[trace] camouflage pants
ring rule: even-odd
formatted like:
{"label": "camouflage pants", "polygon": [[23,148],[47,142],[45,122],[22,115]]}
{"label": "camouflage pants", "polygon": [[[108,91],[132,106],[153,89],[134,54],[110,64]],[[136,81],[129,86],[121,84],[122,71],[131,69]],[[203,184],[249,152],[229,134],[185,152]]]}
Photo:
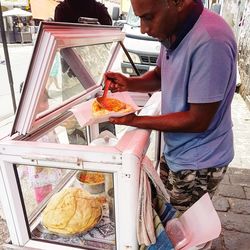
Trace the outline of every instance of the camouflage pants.
{"label": "camouflage pants", "polygon": [[223,178],[226,172],[228,166],[224,166],[216,168],[212,167],[204,169],[196,170],[184,170],[176,172],[171,171],[165,161],[163,156],[160,163],[160,176],[170,196],[170,201],[173,206],[180,211],[184,211],[188,209],[192,205],[202,196],[207,192],[208,192],[211,198],[214,194],[219,184]]}

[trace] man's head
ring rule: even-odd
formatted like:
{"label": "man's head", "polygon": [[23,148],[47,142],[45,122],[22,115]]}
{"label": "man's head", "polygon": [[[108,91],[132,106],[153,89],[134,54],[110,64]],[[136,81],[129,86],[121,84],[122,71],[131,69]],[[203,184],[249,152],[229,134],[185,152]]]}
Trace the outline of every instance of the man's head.
{"label": "man's head", "polygon": [[131,0],[132,5],[135,15],[139,16],[141,21],[141,32],[157,38],[162,41],[165,40],[176,33],[180,28],[183,24],[187,15],[192,9],[193,0]]}

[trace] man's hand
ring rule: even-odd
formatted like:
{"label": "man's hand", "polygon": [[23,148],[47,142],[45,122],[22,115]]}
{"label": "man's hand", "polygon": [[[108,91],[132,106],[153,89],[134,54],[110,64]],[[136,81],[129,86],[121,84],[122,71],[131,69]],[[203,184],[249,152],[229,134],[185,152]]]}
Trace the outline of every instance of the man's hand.
{"label": "man's hand", "polygon": [[112,72],[108,72],[105,74],[105,78],[110,80],[111,82],[109,89],[112,91],[110,92],[119,92],[128,91],[128,77],[125,76],[119,73]]}
{"label": "man's hand", "polygon": [[134,126],[133,123],[134,125],[134,120],[135,120],[137,116],[136,117],[135,113],[133,113],[120,117],[110,117],[109,120],[111,123],[116,124],[123,125]]}

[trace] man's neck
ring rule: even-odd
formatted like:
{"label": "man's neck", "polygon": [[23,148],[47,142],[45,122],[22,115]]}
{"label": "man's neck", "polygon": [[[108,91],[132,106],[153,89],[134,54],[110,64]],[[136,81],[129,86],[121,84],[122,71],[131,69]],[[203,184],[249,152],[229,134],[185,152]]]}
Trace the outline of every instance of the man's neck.
{"label": "man's neck", "polygon": [[193,0],[184,0],[183,3],[183,9],[179,14],[179,18],[177,27],[175,33],[173,34],[164,41],[160,41],[166,48],[171,49],[175,49],[178,45],[179,43],[189,31],[193,26],[199,17],[202,11],[203,7],[203,6],[200,0],[195,1]]}

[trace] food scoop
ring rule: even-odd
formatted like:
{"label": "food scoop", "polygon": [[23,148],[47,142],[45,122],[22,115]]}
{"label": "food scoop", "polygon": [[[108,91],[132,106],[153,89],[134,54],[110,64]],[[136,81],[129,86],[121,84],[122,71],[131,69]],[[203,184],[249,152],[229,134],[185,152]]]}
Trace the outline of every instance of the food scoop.
{"label": "food scoop", "polygon": [[112,108],[110,106],[108,101],[107,100],[107,95],[109,87],[110,87],[111,81],[107,79],[105,82],[104,92],[102,96],[101,97],[97,97],[96,100],[101,107],[108,110],[112,110]]}

